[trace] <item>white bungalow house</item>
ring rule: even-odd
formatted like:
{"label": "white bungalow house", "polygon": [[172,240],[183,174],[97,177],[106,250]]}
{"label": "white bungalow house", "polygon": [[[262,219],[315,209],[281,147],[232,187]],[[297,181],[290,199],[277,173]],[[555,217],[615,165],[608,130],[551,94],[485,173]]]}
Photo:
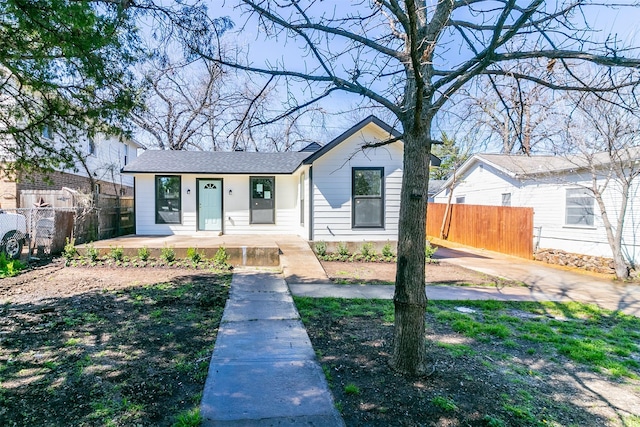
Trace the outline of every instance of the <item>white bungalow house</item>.
{"label": "white bungalow house", "polygon": [[395,130],[374,116],[370,116],[324,146],[314,143],[299,152],[280,152],[276,153],[244,152],[147,151],[122,169],[123,173],[134,175],[136,232],[141,235],[195,234],[208,232],[230,234],[295,234],[309,240],[335,241],[396,240],[397,236],[403,161],[403,145],[400,140],[377,148],[363,149],[363,144],[386,140],[399,135]]}
{"label": "white bungalow house", "polygon": [[[594,183],[593,176],[584,159],[553,156],[524,156],[493,154],[476,154],[464,163],[457,172],[455,179],[451,176],[434,197],[435,203],[461,203],[479,205],[530,207],[534,208],[534,249],[555,249],[577,254],[606,257],[610,258],[612,253],[608,243],[600,209],[589,189]],[[623,233],[623,252],[628,262],[637,265],[640,261],[640,179],[635,179],[632,184]],[[596,183],[600,186],[607,184],[602,196],[610,219],[614,225],[620,213],[620,183],[614,179],[607,181],[608,157],[601,154],[594,156],[596,166]]]}

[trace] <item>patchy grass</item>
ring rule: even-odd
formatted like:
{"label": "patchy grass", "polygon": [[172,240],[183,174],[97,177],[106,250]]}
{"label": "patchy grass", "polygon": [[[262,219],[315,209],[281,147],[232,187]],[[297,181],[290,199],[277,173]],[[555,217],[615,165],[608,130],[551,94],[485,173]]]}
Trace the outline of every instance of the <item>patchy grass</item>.
{"label": "patchy grass", "polygon": [[[168,281],[113,289],[105,288],[54,299],[36,300],[32,303],[4,304],[0,309],[0,426],[61,425],[130,426],[143,425],[166,426],[197,426],[201,420],[198,409],[217,330],[227,297],[231,274],[197,274],[187,270],[184,275]],[[83,270],[83,277],[76,282],[100,281],[101,269]]]}
{"label": "patchy grass", "polygon": [[[407,378],[394,374],[387,365],[392,348],[393,332],[393,305],[391,301],[367,300],[294,298],[337,402],[348,425],[384,426],[389,425],[422,425],[427,419],[435,425],[508,426],[635,426],[640,419],[640,319],[580,303],[553,303],[478,301],[430,301],[426,313],[429,362],[434,371],[426,378]],[[598,393],[594,393],[591,381],[597,381]],[[354,384],[358,385],[358,393],[351,392]]]}

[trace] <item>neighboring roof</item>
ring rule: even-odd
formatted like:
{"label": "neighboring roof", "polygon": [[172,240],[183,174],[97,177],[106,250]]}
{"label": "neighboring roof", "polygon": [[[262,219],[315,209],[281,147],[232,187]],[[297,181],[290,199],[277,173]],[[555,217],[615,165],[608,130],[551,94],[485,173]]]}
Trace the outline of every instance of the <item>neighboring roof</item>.
{"label": "neighboring roof", "polygon": [[[465,174],[474,164],[481,162],[495,168],[511,178],[520,179],[545,174],[556,174],[581,170],[590,166],[601,166],[611,163],[611,158],[607,152],[592,153],[590,160],[581,155],[556,156],[552,155],[534,155],[530,156],[509,154],[475,154],[464,163],[456,173],[458,177]],[[640,159],[640,147],[630,147],[619,153],[621,161],[635,160]],[[443,187],[449,187],[453,179],[453,175],[444,182]]]}
{"label": "neighboring roof", "polygon": [[441,180],[434,179],[430,179],[428,183],[428,193],[429,195],[433,195],[439,192],[443,187],[446,180],[439,179]]}
{"label": "neighboring roof", "polygon": [[309,152],[275,152],[271,153],[255,152],[228,152],[186,151],[160,150],[147,150],[122,169],[122,173],[174,173],[223,174],[292,174],[302,164],[303,160],[309,156]]}
{"label": "neighboring roof", "polygon": [[515,178],[519,176],[555,172],[574,169],[580,167],[566,157],[546,155],[537,155],[533,156],[519,155],[493,154],[476,154],[471,158],[475,157],[490,165]]}

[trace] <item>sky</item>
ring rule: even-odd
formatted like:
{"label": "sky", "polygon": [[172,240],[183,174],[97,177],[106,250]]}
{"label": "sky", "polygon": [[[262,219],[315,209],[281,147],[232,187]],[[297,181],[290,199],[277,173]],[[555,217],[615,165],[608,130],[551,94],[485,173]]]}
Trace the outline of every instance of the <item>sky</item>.
{"label": "sky", "polygon": [[[235,24],[235,29],[227,34],[227,39],[245,47],[248,57],[253,64],[262,65],[280,60],[288,63],[291,68],[305,70],[305,61],[301,56],[295,42],[289,41],[285,43],[282,38],[265,40],[263,32],[259,29],[257,20],[241,13],[237,1],[231,0],[220,1],[210,0],[209,8],[211,17],[229,16]],[[603,40],[614,33],[625,45],[640,46],[640,9],[631,10],[627,8],[598,9],[601,13],[595,13],[596,9],[585,8],[585,19],[594,25],[591,27],[601,29],[590,33],[589,37],[595,40]],[[357,114],[342,114],[346,110],[355,108],[362,100],[359,96],[343,92],[337,92],[326,101],[320,104],[326,111],[335,114],[327,121],[326,140],[320,142],[326,142],[352,125]],[[321,5],[328,10],[335,9],[339,13],[343,12],[349,3],[343,0],[324,0]],[[451,63],[460,61],[454,45],[442,56]],[[304,86],[300,86],[296,98],[304,99],[303,90]],[[448,125],[442,124],[443,130],[454,133],[456,129],[445,129]],[[622,1],[615,4],[631,4],[633,1]],[[431,6],[437,0],[426,0]],[[313,122],[306,125],[313,128]],[[361,119],[370,113],[365,112]],[[388,120],[390,116],[382,118]],[[301,0],[301,4],[307,4]]]}

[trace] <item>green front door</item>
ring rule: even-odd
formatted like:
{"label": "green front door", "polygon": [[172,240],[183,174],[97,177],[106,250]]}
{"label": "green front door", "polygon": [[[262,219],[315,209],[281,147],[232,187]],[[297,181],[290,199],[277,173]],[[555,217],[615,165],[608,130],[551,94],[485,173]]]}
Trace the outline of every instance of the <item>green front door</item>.
{"label": "green front door", "polygon": [[222,231],[222,179],[198,179],[198,192],[197,196],[198,212],[198,230],[207,231]]}

